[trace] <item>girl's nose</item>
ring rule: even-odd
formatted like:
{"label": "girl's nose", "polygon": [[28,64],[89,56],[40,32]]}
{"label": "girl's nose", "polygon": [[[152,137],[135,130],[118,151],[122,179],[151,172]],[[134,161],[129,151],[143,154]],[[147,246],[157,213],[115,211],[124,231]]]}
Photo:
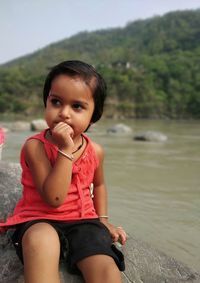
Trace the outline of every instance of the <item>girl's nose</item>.
{"label": "girl's nose", "polygon": [[64,118],[65,119],[71,118],[70,117],[70,107],[69,106],[66,106],[62,107],[62,108],[60,112],[60,117]]}

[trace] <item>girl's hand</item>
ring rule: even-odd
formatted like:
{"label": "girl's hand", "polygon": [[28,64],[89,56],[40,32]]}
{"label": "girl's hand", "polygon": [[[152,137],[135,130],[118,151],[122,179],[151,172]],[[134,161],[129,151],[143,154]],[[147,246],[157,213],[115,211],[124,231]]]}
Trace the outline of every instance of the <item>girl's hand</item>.
{"label": "girl's hand", "polygon": [[72,128],[67,124],[63,122],[60,122],[52,129],[51,134],[52,132],[52,137],[54,141],[60,150],[65,150],[70,152],[71,153],[73,149],[74,145],[73,138],[74,132]]}
{"label": "girl's hand", "polygon": [[117,242],[118,240],[123,246],[126,243],[127,237],[126,233],[122,227],[116,227],[111,224],[107,222],[103,222],[103,223],[109,230],[113,240],[113,242]]}

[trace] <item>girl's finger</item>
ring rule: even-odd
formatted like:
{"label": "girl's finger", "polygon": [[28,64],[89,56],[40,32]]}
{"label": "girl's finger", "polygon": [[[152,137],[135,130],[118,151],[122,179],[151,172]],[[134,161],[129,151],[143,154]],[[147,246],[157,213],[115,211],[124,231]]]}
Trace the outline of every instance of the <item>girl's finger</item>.
{"label": "girl's finger", "polygon": [[127,238],[126,233],[121,233],[119,237],[120,239],[121,244],[124,245],[125,243]]}
{"label": "girl's finger", "polygon": [[72,138],[73,138],[74,132],[72,128],[67,124],[63,122],[61,122],[57,124],[52,131],[53,134],[58,133],[65,133],[66,130],[67,132],[70,136]]}
{"label": "girl's finger", "polygon": [[119,238],[119,234],[117,233],[113,233],[112,238],[114,242],[117,242]]}
{"label": "girl's finger", "polygon": [[121,226],[118,226],[117,228],[119,232],[120,243],[121,242],[123,244],[125,244],[127,236],[125,231],[124,230]]}

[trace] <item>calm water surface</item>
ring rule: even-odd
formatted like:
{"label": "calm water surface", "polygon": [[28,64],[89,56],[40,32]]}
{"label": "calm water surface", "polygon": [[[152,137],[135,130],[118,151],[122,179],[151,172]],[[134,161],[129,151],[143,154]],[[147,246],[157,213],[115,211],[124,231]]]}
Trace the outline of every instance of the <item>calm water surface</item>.
{"label": "calm water surface", "polygon": [[[104,146],[106,154],[105,165],[105,171],[109,197],[109,213],[112,222],[118,225],[122,225],[129,234],[133,234],[138,237],[150,243],[157,248],[200,271],[200,171],[200,131],[199,122],[143,121],[122,121],[133,129],[133,134],[126,136],[108,135],[105,130],[116,123],[112,121],[102,121],[95,126],[89,134],[94,140],[100,143]],[[34,134],[30,132],[8,132],[6,145],[3,151],[3,160],[17,162],[19,157],[20,147],[26,137]],[[151,130],[160,131],[168,136],[167,142],[162,143],[133,141],[132,136],[136,133],[145,130]]]}

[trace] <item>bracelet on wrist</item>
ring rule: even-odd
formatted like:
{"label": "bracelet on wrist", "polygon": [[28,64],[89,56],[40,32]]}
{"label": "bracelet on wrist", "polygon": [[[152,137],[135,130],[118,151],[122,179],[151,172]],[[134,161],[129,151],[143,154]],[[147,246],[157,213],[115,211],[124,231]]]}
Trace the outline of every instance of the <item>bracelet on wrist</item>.
{"label": "bracelet on wrist", "polygon": [[108,215],[99,215],[101,216],[97,216],[101,219],[101,218],[108,219],[109,218]]}
{"label": "bracelet on wrist", "polygon": [[71,161],[73,161],[74,157],[73,154],[68,154],[64,152],[59,149],[58,148],[58,152],[62,155],[67,158]]}

